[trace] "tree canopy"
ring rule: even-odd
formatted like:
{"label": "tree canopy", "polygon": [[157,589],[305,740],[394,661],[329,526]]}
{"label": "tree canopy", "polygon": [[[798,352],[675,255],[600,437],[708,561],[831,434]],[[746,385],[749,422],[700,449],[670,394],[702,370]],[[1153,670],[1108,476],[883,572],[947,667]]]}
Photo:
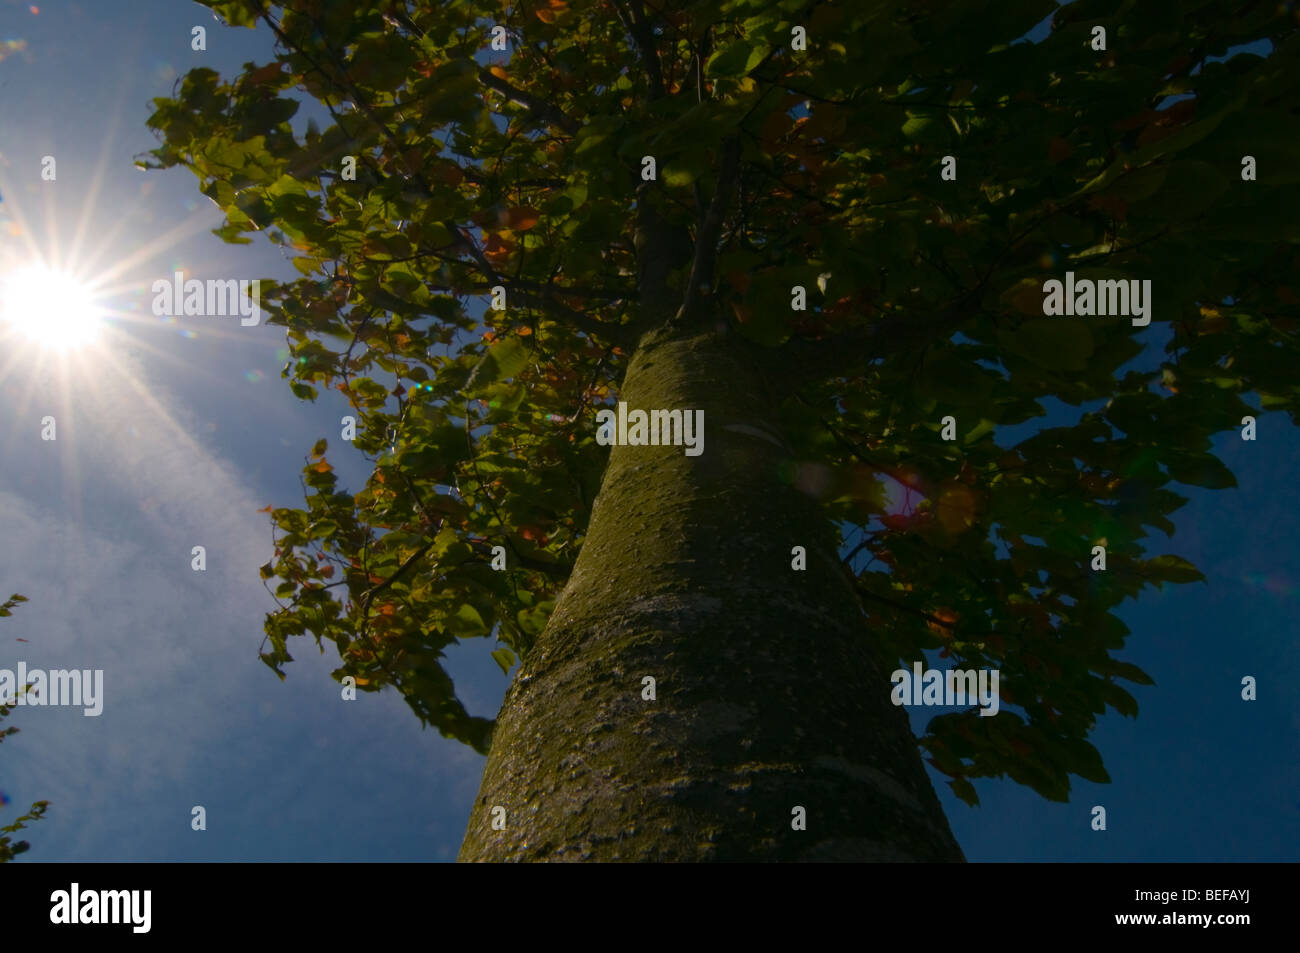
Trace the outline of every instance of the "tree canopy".
{"label": "tree canopy", "polygon": [[[935,649],[969,667],[999,668],[1005,709],[996,719],[972,711],[935,716],[920,743],[961,799],[977,802],[971,778],[1008,776],[1053,800],[1067,799],[1070,775],[1109,780],[1088,735],[1107,707],[1134,716],[1138,707],[1120,681],[1150,684],[1144,672],[1116,657],[1130,633],[1114,610],[1145,587],[1201,580],[1199,570],[1150,539],[1187,500],[1171,486],[1234,487],[1210,440],[1263,410],[1297,415],[1300,207],[1300,41],[1290,4],[1106,0],[804,2],[800,0],[538,0],[471,2],[201,0],[230,24],[274,31],[277,57],[230,78],[196,67],[149,119],[161,140],[145,167],[187,166],[227,217],[216,234],[231,243],[259,231],[290,254],[301,280],[262,283],[263,307],[286,330],[292,356],[283,373],[299,399],[337,388],[356,415],[354,447],[374,463],[364,487],[341,488],[321,438],[304,468],[305,506],[270,510],[280,536],[262,575],[282,605],[267,617],[265,661],[283,677],[290,637],[308,634],[338,647],[338,670],[366,691],[395,687],[425,724],[485,751],[493,724],[463,707],[440,660],[454,640],[494,636],[506,672],[542,630],[579,551],[608,450],[595,442],[594,411],[617,402],[621,377],[642,333],[667,324],[722,323],[766,361],[781,392],[790,481],[816,496],[838,533],[874,638],[905,665]],[[1127,316],[1045,316],[1043,282],[1069,272],[1081,279],[1150,280],[1152,323],[1138,328]],[[1042,416],[1048,398],[1079,408],[1079,420],[1003,446],[996,429]],[[315,100],[330,119],[294,123],[302,103]],[[1017,40],[1050,15],[1051,29],[1040,42]],[[1164,349],[1156,368],[1139,359],[1146,347]],[[1092,569],[1094,546],[1105,547],[1105,571]],[[943,439],[944,417],[954,417],[959,438]]]}

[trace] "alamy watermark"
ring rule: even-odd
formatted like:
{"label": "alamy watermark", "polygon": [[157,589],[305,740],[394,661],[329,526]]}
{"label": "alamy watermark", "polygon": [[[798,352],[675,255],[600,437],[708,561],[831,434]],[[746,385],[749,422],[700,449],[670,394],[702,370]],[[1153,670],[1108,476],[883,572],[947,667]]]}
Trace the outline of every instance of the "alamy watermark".
{"label": "alamy watermark", "polygon": [[1073,271],[1067,271],[1064,283],[1057,279],[1048,279],[1043,285],[1044,298],[1043,311],[1044,316],[1104,316],[1117,315],[1132,316],[1132,326],[1146,327],[1151,321],[1151,279],[1138,280],[1108,279],[1097,280],[1082,278],[1076,279]]}
{"label": "alamy watermark", "polygon": [[50,922],[54,924],[130,924],[135,934],[149,933],[151,926],[151,890],[81,890],[78,882],[72,882],[69,890],[56,890],[51,895]]}
{"label": "alamy watermark", "polygon": [[999,670],[970,670],[954,669],[945,671],[925,668],[922,662],[914,662],[912,672],[902,669],[895,670],[890,677],[894,687],[890,693],[893,705],[957,706],[979,703],[981,716],[993,716],[999,712]]}
{"label": "alamy watermark", "polygon": [[689,410],[627,410],[627,403],[619,400],[616,411],[609,409],[599,410],[596,415],[597,424],[596,443],[602,446],[685,446],[685,456],[699,456],[704,450],[704,413],[703,409]]}
{"label": "alamy watermark", "polygon": [[[83,716],[98,717],[103,711],[103,670],[28,670],[25,662],[20,661],[16,671],[0,668],[0,705],[37,706],[84,706]],[[30,686],[27,691],[19,691],[22,686]]]}
{"label": "alamy watermark", "polygon": [[260,280],[210,279],[206,281],[195,279],[183,280],[183,272],[176,271],[171,279],[157,279],[151,288],[155,295],[152,304],[152,313],[157,316],[228,316],[241,315],[241,326],[256,326],[260,321]]}

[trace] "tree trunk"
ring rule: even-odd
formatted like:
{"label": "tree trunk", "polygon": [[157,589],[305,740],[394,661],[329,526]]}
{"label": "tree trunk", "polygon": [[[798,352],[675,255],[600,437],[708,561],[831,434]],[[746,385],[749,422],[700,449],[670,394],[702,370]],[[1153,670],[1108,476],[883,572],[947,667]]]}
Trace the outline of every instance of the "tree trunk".
{"label": "tree trunk", "polygon": [[[681,446],[613,446],[583,548],[556,609],[506,694],[460,855],[462,861],[544,860],[653,861],[928,861],[964,860],[925,772],[904,711],[890,704],[891,684],[835,550],[830,524],[788,478],[790,458],[772,423],[773,409],[743,343],[723,331],[653,332],[643,339],[629,366],[621,397],[630,409],[705,410],[703,454],[688,457]],[[807,571],[792,569],[792,546],[807,548]],[[643,698],[644,677],[655,678],[655,699]],[[806,830],[795,829],[796,807],[806,811]]]}

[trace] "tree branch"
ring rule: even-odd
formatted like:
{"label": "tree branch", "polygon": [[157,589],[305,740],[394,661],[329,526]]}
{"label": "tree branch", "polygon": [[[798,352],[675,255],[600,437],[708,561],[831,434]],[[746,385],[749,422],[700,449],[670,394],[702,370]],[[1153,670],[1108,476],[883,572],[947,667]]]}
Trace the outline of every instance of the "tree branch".
{"label": "tree branch", "polygon": [[724,140],[717,186],[703,221],[697,232],[694,257],[682,304],[673,319],[673,323],[686,324],[698,317],[701,297],[712,292],[713,277],[718,251],[717,245],[723,223],[736,185],[740,153],[740,140],[736,134]]}
{"label": "tree branch", "polygon": [[945,628],[950,632],[955,631],[955,624],[941,619],[925,611],[879,594],[867,588],[859,582],[857,589],[858,594],[866,597],[896,609],[910,613],[919,617],[931,624]]}
{"label": "tree branch", "polygon": [[545,292],[538,294],[532,293],[511,279],[499,275],[474,242],[459,230],[461,237],[457,247],[465,247],[474,259],[480,271],[489,283],[489,287],[498,285],[502,286],[525,305],[540,308],[562,323],[566,323],[592,337],[601,336],[620,345],[632,343],[632,333],[622,326],[601,322],[565,306]]}
{"label": "tree branch", "polygon": [[[519,279],[501,279],[508,290],[534,291],[561,296],[588,298],[603,300],[636,299],[638,295],[634,289],[601,289],[582,287],[557,285]],[[487,286],[477,286],[470,290],[482,292],[491,289]]]}
{"label": "tree branch", "polygon": [[670,225],[653,205],[655,181],[642,181],[636,191],[637,217],[634,235],[634,247],[637,259],[637,285],[640,291],[641,311],[636,326],[642,330],[671,322],[679,306],[677,296],[669,284],[670,275],[689,262],[689,238],[684,229]]}
{"label": "tree branch", "polygon": [[613,5],[624,28],[632,37],[638,49],[649,83],[652,100],[662,98],[665,93],[662,76],[662,70],[650,23],[645,18],[644,11],[637,0],[612,0]]}
{"label": "tree branch", "polygon": [[575,135],[582,128],[582,124],[565,114],[559,107],[532,94],[517,88],[484,68],[479,70],[478,77],[482,84],[500,93],[508,99],[523,106],[535,117],[557,126],[569,135]]}
{"label": "tree branch", "polygon": [[769,350],[769,369],[788,391],[793,391],[818,378],[844,376],[868,365],[874,360],[889,353],[909,353],[950,334],[975,312],[983,284],[957,298],[949,307],[922,316],[893,314],[868,326],[858,325],[847,331],[820,339],[792,338],[782,346]]}

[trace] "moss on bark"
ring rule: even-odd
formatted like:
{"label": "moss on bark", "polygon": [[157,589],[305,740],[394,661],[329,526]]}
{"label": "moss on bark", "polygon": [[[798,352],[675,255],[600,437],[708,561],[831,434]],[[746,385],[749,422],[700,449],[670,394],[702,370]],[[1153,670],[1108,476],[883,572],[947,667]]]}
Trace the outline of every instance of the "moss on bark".
{"label": "moss on bark", "polygon": [[[889,702],[890,684],[834,550],[831,528],[814,504],[782,477],[790,461],[774,426],[765,388],[738,341],[712,330],[690,333],[655,332],[643,339],[629,367],[621,397],[633,409],[704,409],[705,441],[702,456],[688,458],[681,447],[614,446],[582,551],[549,624],[524,662],[505,699],[459,859],[467,861],[526,860],[963,860],[924,770],[904,712]],[[808,570],[791,569],[791,547],[807,548]],[[657,699],[642,700],[642,678],[656,678]],[[791,829],[796,805],[807,811],[807,830]],[[506,810],[504,830],[491,827],[496,806]]]}

